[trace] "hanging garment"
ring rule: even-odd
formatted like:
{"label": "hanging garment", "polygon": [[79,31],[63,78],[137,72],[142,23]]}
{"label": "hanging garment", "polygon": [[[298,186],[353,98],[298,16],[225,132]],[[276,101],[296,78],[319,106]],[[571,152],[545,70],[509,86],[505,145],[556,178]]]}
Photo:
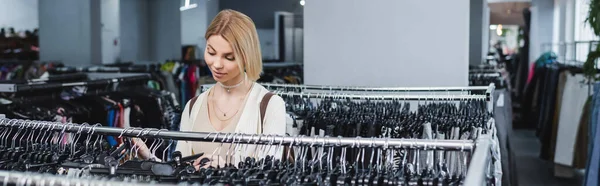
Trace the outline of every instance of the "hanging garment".
{"label": "hanging garment", "polygon": [[[600,184],[600,180],[599,182],[600,176],[600,136],[592,136],[593,141],[591,142],[592,148],[590,149],[591,151],[591,156],[589,157],[589,161],[587,166],[585,180],[584,185],[587,186],[595,186]],[[600,127],[596,127],[596,131],[593,132],[599,135],[600,131]],[[598,121],[594,121],[596,126],[598,125]]]}
{"label": "hanging garment", "polygon": [[[114,110],[110,110],[109,113],[108,122],[108,126],[110,127],[114,127],[114,119],[116,115],[115,111]],[[107,139],[110,145],[114,147],[115,146],[117,145],[117,141],[115,140],[113,136],[107,136]]]}
{"label": "hanging garment", "polygon": [[573,166],[573,161],[575,145],[577,138],[581,116],[583,112],[582,108],[585,104],[589,90],[587,84],[582,83],[585,79],[584,74],[568,75],[567,77],[560,111],[558,131],[556,138],[556,146],[554,162],[562,165]]}
{"label": "hanging garment", "polygon": [[[429,150],[427,151],[422,152],[420,159],[420,165],[424,165],[424,169],[427,170],[433,170],[434,166],[434,151]],[[427,123],[423,124],[423,133],[421,139],[433,139],[433,133],[431,125],[431,123]]]}
{"label": "hanging garment", "polygon": [[583,108],[582,107],[583,112],[581,116],[579,127],[577,134],[577,139],[575,145],[573,167],[577,169],[585,169],[586,167],[588,155],[588,148],[587,143],[590,141],[588,136],[591,108],[590,109],[591,103],[591,96],[588,96],[585,104]]}
{"label": "hanging garment", "polygon": [[592,104],[592,112],[590,113],[591,117],[589,124],[589,130],[588,135],[590,138],[588,144],[588,149],[589,149],[588,153],[589,157],[591,157],[593,143],[594,139],[593,137],[597,135],[596,130],[598,123],[600,119],[600,82],[596,82],[598,83],[594,83],[593,87]]}
{"label": "hanging garment", "polygon": [[[503,177],[504,172],[503,171],[503,167],[504,163],[509,163],[507,162],[503,162],[500,145],[499,139],[497,133],[498,130],[496,126],[496,121],[493,117],[488,121],[488,125],[490,129],[491,127],[490,135],[492,139],[491,143],[491,147],[492,161],[496,162],[489,166],[492,166],[492,173],[495,181],[495,185],[502,185]],[[478,128],[477,132],[479,137],[481,132],[482,128]]]}
{"label": "hanging garment", "polygon": [[600,184],[600,136],[595,135],[600,133],[600,127],[597,127],[600,118],[599,114],[600,110],[600,82],[596,82],[594,85],[593,104],[592,113],[590,124],[590,140],[588,144],[589,151],[588,162],[586,167],[584,185],[587,186],[596,186]]}
{"label": "hanging garment", "polygon": [[564,71],[560,73],[557,90],[556,97],[556,105],[555,110],[553,115],[554,117],[552,120],[552,126],[551,139],[549,149],[550,154],[549,157],[550,159],[554,160],[556,148],[556,137],[558,133],[558,129],[560,116],[562,105],[563,96],[567,77],[567,75],[571,73],[567,71]]}

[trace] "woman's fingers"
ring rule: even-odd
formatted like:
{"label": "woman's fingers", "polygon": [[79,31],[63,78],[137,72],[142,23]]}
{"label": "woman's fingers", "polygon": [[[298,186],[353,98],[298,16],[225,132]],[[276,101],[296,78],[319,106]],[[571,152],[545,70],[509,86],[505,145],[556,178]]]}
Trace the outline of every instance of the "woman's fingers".
{"label": "woman's fingers", "polygon": [[[195,160],[194,159],[193,166],[194,166],[196,170],[198,170],[202,167],[203,168],[208,168],[210,166],[209,162],[211,162],[210,158],[206,156],[202,156],[200,157]],[[206,164],[202,165],[203,161],[202,163],[202,161],[203,159],[207,159],[209,161],[204,162]]]}
{"label": "woman's fingers", "polygon": [[222,157],[218,156],[213,159],[210,158],[210,156],[205,156],[207,155],[199,157],[195,161],[194,159],[193,166],[197,169],[195,170],[199,170],[201,168],[207,168],[211,166],[216,166],[220,164],[222,165],[220,166],[224,165],[225,161]]}

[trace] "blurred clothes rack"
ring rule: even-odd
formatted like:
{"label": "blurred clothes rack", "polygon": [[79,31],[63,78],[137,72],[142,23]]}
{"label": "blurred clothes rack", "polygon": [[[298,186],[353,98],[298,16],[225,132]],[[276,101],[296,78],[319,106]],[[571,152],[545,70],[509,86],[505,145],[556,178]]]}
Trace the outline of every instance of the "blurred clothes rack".
{"label": "blurred clothes rack", "polygon": [[[216,83],[213,78],[210,70],[203,60],[180,60],[172,59],[161,63],[143,63],[127,62],[100,66],[80,67],[60,67],[49,70],[51,74],[65,74],[81,72],[112,73],[147,73],[151,75],[151,80],[148,85],[158,90],[166,90],[175,94],[179,101],[184,104],[192,98],[200,93],[199,85],[206,84],[212,84]],[[258,82],[280,83],[301,84],[303,77],[302,64],[298,63],[263,63],[263,70],[264,72]]]}
{"label": "blurred clothes rack", "polygon": [[199,94],[197,90],[200,84],[207,82],[213,83],[215,82],[210,75],[210,71],[203,60],[195,60],[191,61],[187,60],[168,60],[163,64],[161,66],[161,73],[165,78],[165,82],[167,82],[167,89],[171,92],[175,92],[178,98],[182,104],[186,104],[190,99]]}
{"label": "blurred clothes rack", "polygon": [[482,65],[478,66],[469,66],[469,86],[484,86],[489,84],[494,83],[497,89],[510,88],[510,81],[508,81],[510,74],[503,68],[505,67],[501,67],[494,65]]}
{"label": "blurred clothes rack", "polygon": [[6,59],[11,60],[39,60],[39,38],[37,29],[30,31],[29,30],[22,33],[17,33],[11,28],[7,30],[3,28],[0,28],[0,60]]}
{"label": "blurred clothes rack", "polygon": [[[83,81],[80,74],[64,74],[44,79],[32,80],[21,84],[5,83],[0,83],[0,92],[4,93],[0,98],[0,112],[12,118],[65,122],[87,122],[100,123],[104,126],[125,127],[148,127],[175,130],[179,130],[181,107],[173,94],[165,91],[160,91],[150,88],[147,83],[150,79],[150,75],[136,73],[132,74],[122,73],[117,74],[103,73],[84,73]],[[117,145],[117,141],[112,141],[111,145]]]}
{"label": "blurred clothes rack", "polygon": [[42,77],[47,70],[47,69],[56,67],[57,66],[62,66],[61,62],[42,62],[27,60],[0,60],[0,81],[22,80],[26,80],[31,79]]}
{"label": "blurred clothes rack", "polygon": [[160,70],[160,66],[156,64],[145,64],[123,63],[115,64],[103,66],[77,67],[60,67],[54,68],[47,70],[53,75],[60,74],[85,73],[91,72],[96,73],[110,73],[114,74],[121,73],[141,73],[146,74],[150,76],[150,80],[148,82],[148,86],[157,90],[165,90],[167,87],[167,83]]}
{"label": "blurred clothes rack", "polygon": [[[167,84],[167,91],[175,92],[183,104],[187,103],[192,98],[201,93],[200,87],[199,85],[216,83],[212,76],[212,73],[206,64],[204,60],[168,60],[163,64],[161,66],[161,72]],[[257,82],[289,83],[302,84],[302,65],[297,63],[263,63],[263,73]]]}
{"label": "blurred clothes rack", "polygon": [[[6,136],[19,140],[8,145],[2,136],[3,149],[6,145],[10,146],[9,152],[19,149],[19,154],[26,159],[45,147],[47,152],[55,153],[57,157],[53,163],[33,161],[10,162],[10,166],[3,166],[6,162],[0,163],[0,169],[13,171],[42,172],[53,174],[67,175],[75,181],[79,178],[121,180],[135,180],[139,183],[182,184],[232,184],[259,185],[270,184],[285,185],[326,183],[334,185],[358,184],[419,185],[457,185],[465,181],[469,183],[476,182],[480,185],[492,185],[495,178],[488,168],[492,163],[489,148],[489,137],[483,133],[476,143],[471,140],[430,140],[375,138],[368,139],[335,137],[292,137],[234,134],[218,134],[162,131],[155,129],[128,128],[124,129],[75,124],[66,124],[51,122],[0,119],[0,131],[11,134]],[[273,157],[265,154],[247,158],[242,162],[232,162],[220,167],[208,167],[196,171],[191,164],[199,156],[182,157],[174,151],[172,160],[161,162],[136,159],[135,150],[130,151],[129,145],[133,142],[129,137],[134,137],[143,140],[149,138],[162,140],[162,142],[150,145],[150,149],[172,143],[171,139],[228,143],[234,143],[235,147],[228,147],[235,149],[243,144],[258,144],[257,148],[271,150],[270,146],[289,147],[295,155],[293,159]],[[115,136],[124,141],[125,146],[107,149],[96,143],[105,141],[105,136]],[[34,133],[40,134],[51,133],[66,140],[38,140],[30,136]],[[27,178],[32,182],[41,180],[36,176]],[[315,147],[317,152],[311,155],[305,154]],[[341,159],[333,159],[335,153],[341,153]],[[14,177],[22,178],[24,174],[16,173]],[[348,163],[345,159],[355,159],[354,163]],[[0,177],[7,176],[7,172],[0,172]],[[397,164],[391,159],[402,159]],[[419,149],[430,151],[421,154]],[[19,129],[13,136],[12,129]],[[365,154],[371,154],[371,158],[365,158]],[[469,172],[470,168],[474,168],[477,172]],[[356,150],[355,154],[346,150]],[[470,157],[477,158],[467,162]],[[224,161],[231,161],[229,157]]]}
{"label": "blurred clothes rack", "polygon": [[588,110],[586,105],[590,102],[591,87],[585,81],[582,68],[582,63],[563,62],[555,61],[539,60],[535,65],[532,79],[527,85],[521,104],[523,108],[521,115],[525,117],[514,127],[536,129],[536,134],[541,143],[540,158],[554,163],[554,175],[558,177],[570,178],[575,176],[575,169],[580,169],[585,168],[586,161],[588,154],[579,152],[589,151],[587,146],[583,145],[588,139],[588,131],[591,130],[588,124],[590,118],[584,111]]}
{"label": "blurred clothes rack", "polygon": [[469,86],[480,85],[486,85],[492,82],[496,87],[493,92],[494,103],[492,102],[494,108],[493,115],[497,130],[497,137],[499,143],[502,161],[502,168],[503,172],[502,177],[502,186],[517,185],[517,179],[518,173],[515,172],[516,167],[511,140],[508,138],[511,136],[513,124],[513,99],[514,81],[516,78],[516,70],[511,68],[515,66],[518,58],[514,57],[512,59],[503,61],[505,63],[497,63],[493,65],[487,64],[469,67]]}
{"label": "blurred clothes rack", "polygon": [[260,79],[256,82],[263,83],[289,84],[303,84],[303,73],[304,75],[303,67],[303,63],[282,62],[284,63],[278,62],[276,63],[263,63],[263,73]]}
{"label": "blurred clothes rack", "polygon": [[50,70],[50,74],[66,74],[82,72],[107,73],[142,73],[149,74],[151,79],[148,83],[148,86],[157,90],[165,90],[174,93],[179,102],[186,103],[191,97],[187,95],[195,95],[194,86],[193,86],[198,79],[201,69],[197,67],[201,66],[202,62],[198,60],[190,61],[185,61],[169,60],[162,64],[157,63],[143,62],[138,63],[132,62],[125,62],[114,64],[109,64],[101,66],[77,67],[66,67],[54,68]]}
{"label": "blurred clothes rack", "polygon": [[495,84],[497,89],[501,89],[506,88],[509,86],[508,81],[504,78],[500,72],[470,72],[469,75],[469,86],[480,86],[487,85],[491,83]]}

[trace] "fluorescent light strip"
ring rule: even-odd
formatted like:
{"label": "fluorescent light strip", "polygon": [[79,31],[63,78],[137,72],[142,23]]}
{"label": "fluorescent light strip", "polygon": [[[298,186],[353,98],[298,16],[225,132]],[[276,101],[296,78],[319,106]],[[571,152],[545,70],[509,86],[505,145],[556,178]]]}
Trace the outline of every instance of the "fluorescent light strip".
{"label": "fluorescent light strip", "polygon": [[183,11],[195,8],[197,7],[197,5],[195,2],[194,4],[190,4],[190,0],[185,0],[185,5],[181,7],[180,6],[180,11]]}

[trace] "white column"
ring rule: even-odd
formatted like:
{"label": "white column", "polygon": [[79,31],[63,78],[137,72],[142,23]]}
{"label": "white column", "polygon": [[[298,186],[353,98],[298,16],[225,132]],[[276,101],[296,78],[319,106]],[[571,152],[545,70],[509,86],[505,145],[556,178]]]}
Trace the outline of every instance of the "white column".
{"label": "white column", "polygon": [[489,44],[490,38],[490,31],[489,27],[490,23],[490,13],[489,4],[486,2],[484,2],[483,11],[483,16],[482,35],[482,49],[481,47],[482,56],[485,60],[490,49],[490,42]]}
{"label": "white column", "polygon": [[[576,59],[575,54],[577,46],[578,45],[574,43],[576,22],[575,21],[575,17],[576,9],[575,11],[576,4],[576,0],[564,0],[565,2],[565,22],[563,28],[565,29],[564,32],[564,40],[566,43],[570,43],[566,46],[566,51],[565,55],[567,60],[571,61]],[[581,24],[583,23],[578,23]]]}
{"label": "white column", "polygon": [[138,62],[142,61],[159,62],[163,62],[168,59],[181,59],[181,19],[180,2],[172,0],[119,0],[120,4],[120,36],[122,45],[120,54],[123,61],[134,61]]}
{"label": "white column", "polygon": [[195,45],[200,48],[199,55],[195,56],[198,58],[203,58],[202,53],[205,46],[206,42],[204,35],[208,26],[219,10],[219,0],[181,0],[181,30],[182,34],[181,37],[181,41],[183,45]]}
{"label": "white column", "polygon": [[101,33],[102,59],[102,64],[112,64],[118,61],[120,57],[120,43],[119,39],[120,35],[120,4],[119,0],[101,0],[101,20],[102,24]]}
{"label": "white column", "polygon": [[554,16],[553,34],[553,38],[552,42],[553,44],[552,51],[557,53],[559,58],[559,60],[564,60],[565,51],[565,45],[563,45],[563,44],[565,40],[565,13],[566,5],[565,0],[554,0],[554,13],[553,18]]}
{"label": "white column", "polygon": [[90,0],[54,0],[52,1],[39,1],[38,7],[39,9],[39,24],[40,60],[44,61],[53,60],[58,60],[67,65],[74,66],[86,66],[92,64],[101,64],[101,32],[100,9],[100,1]]}
{"label": "white column", "polygon": [[464,0],[376,0],[306,0],[304,12],[304,67],[306,84],[367,86],[468,86],[469,36],[469,20],[470,0]]}
{"label": "white column", "polygon": [[147,0],[120,0],[120,44],[121,48],[120,57],[122,61],[146,61],[150,60],[150,49],[149,45],[150,41],[149,32],[150,21],[149,16],[149,4]]}
{"label": "white column", "polygon": [[490,26],[485,24],[486,22],[484,19],[486,18],[485,13],[485,7],[487,7],[487,0],[471,0],[470,3],[470,35],[469,42],[470,40],[469,49],[469,65],[480,65],[483,61],[485,55],[482,54],[482,48],[488,48],[484,44],[484,36],[483,38],[485,32],[489,33],[489,29],[484,31],[483,28],[487,28]]}
{"label": "white column", "polygon": [[181,59],[181,21],[180,2],[171,0],[149,0],[149,10],[148,12],[150,21],[149,22],[150,51],[149,55],[151,61],[160,62],[170,59]]}
{"label": "white column", "polygon": [[544,52],[547,50],[552,50],[552,47],[542,47],[542,43],[543,44],[553,43],[554,23],[554,1],[546,0],[532,0],[531,14],[530,37],[530,49],[529,62],[532,63]]}

